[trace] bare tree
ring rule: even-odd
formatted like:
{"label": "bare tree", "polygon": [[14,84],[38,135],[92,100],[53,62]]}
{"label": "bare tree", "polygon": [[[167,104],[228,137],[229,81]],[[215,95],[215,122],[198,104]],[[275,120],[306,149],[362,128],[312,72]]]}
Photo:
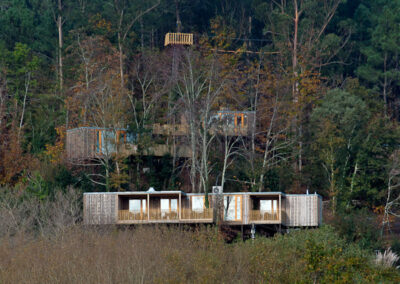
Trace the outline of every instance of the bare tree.
{"label": "bare tree", "polygon": [[395,151],[391,157],[390,165],[388,175],[387,192],[386,201],[384,209],[384,213],[382,221],[381,235],[383,235],[385,227],[387,227],[388,231],[391,232],[391,228],[390,224],[391,222],[391,218],[400,218],[400,151]]}
{"label": "bare tree", "polygon": [[[219,77],[217,61],[215,57],[209,60],[206,60],[198,54],[188,51],[185,55],[185,59],[182,72],[177,87],[178,94],[184,106],[186,119],[189,126],[189,140],[191,151],[191,162],[190,175],[193,192],[198,191],[203,191],[207,193],[208,187],[209,174],[211,169],[208,162],[209,160],[208,156],[212,142],[215,138],[215,134],[210,133],[210,118],[213,104],[222,91],[224,83],[224,80]],[[197,182],[197,171],[199,174],[199,182]]]}
{"label": "bare tree", "polygon": [[121,88],[125,88],[124,63],[124,53],[123,49],[126,39],[134,24],[139,20],[146,14],[153,10],[160,4],[160,0],[159,0],[154,4],[148,8],[143,10],[136,11],[132,17],[126,22],[127,18],[126,14],[128,9],[127,5],[128,1],[120,0],[114,0],[114,6],[115,10],[119,17],[117,30],[117,34],[119,54],[119,68],[120,72]]}

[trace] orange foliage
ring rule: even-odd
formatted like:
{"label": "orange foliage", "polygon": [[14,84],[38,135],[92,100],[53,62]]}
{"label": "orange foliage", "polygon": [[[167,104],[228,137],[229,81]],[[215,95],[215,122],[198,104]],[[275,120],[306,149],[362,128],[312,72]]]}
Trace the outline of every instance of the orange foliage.
{"label": "orange foliage", "polygon": [[17,184],[22,176],[24,171],[29,171],[37,166],[38,162],[32,155],[28,153],[24,153],[21,144],[20,137],[23,137],[22,133],[18,137],[18,130],[14,122],[11,127],[7,129],[3,129],[0,142],[0,185],[13,185]]}
{"label": "orange foliage", "polygon": [[45,155],[49,157],[52,164],[59,164],[62,160],[63,155],[64,153],[65,137],[66,133],[65,126],[60,126],[55,128],[55,129],[57,133],[57,139],[54,145],[48,144],[46,144],[46,146]]}

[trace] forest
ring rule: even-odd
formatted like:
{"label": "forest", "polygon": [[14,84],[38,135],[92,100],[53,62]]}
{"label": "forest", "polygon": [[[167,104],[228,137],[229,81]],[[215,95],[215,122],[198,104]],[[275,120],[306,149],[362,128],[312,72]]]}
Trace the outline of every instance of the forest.
{"label": "forest", "polygon": [[[400,0],[201,0],[150,0],[146,1],[110,0],[0,0],[0,237],[34,233],[42,236],[62,234],[67,226],[81,223],[81,193],[95,191],[143,191],[153,187],[158,190],[178,190],[209,193],[215,184],[227,192],[262,191],[294,193],[316,192],[323,197],[325,231],[333,230],[343,242],[351,243],[364,253],[390,248],[400,254],[400,62]],[[100,127],[106,129],[125,129],[135,142],[136,155],[114,153],[89,161],[70,162],[66,153],[66,132],[77,127]],[[255,113],[253,120],[248,119],[249,131],[246,135],[231,135],[220,128],[215,132],[211,122],[218,111]],[[182,143],[190,149],[189,157],[181,157],[175,153],[156,156],[146,154],[157,145],[176,145]],[[165,34],[176,32],[193,34],[193,45],[165,45]],[[185,124],[188,130],[181,137],[151,133],[156,125],[171,125],[176,128]],[[313,257],[332,257],[337,253],[310,237],[315,249]],[[322,278],[321,269],[314,263],[307,266],[312,272],[305,282]],[[282,278],[271,280],[258,271],[259,281],[282,282]],[[184,282],[192,278],[170,279],[171,283]],[[345,280],[335,275],[322,281]],[[284,242],[285,237],[278,237],[277,242]],[[209,281],[229,281],[215,278]],[[375,279],[385,279],[384,274]],[[234,249],[240,255],[241,248]]]}

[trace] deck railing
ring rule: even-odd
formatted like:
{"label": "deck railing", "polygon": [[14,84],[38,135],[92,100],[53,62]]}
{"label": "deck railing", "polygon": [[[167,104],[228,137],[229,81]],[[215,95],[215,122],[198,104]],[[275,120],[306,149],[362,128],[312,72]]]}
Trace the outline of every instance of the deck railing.
{"label": "deck railing", "polygon": [[205,208],[201,210],[196,210],[188,209],[184,208],[183,210],[182,208],[181,219],[186,220],[199,220],[212,219],[213,217],[213,209],[211,208]]}
{"label": "deck railing", "polygon": [[119,210],[118,213],[118,220],[123,221],[143,221],[148,220],[147,213],[143,213],[126,210]]}
{"label": "deck railing", "polygon": [[170,44],[189,45],[193,45],[193,34],[189,33],[167,33],[165,37],[165,46],[169,45]]}
{"label": "deck railing", "polygon": [[[146,212],[138,212],[126,210],[118,210],[118,221],[145,221],[152,220],[150,221],[165,220],[179,220],[179,211],[174,211],[155,209],[149,209],[149,217]],[[212,208],[206,208],[201,211],[196,211],[189,209],[182,209],[181,218],[183,220],[198,220],[213,219],[213,213]]]}
{"label": "deck railing", "polygon": [[279,213],[276,211],[266,211],[254,210],[250,210],[250,221],[278,221],[279,219]]}

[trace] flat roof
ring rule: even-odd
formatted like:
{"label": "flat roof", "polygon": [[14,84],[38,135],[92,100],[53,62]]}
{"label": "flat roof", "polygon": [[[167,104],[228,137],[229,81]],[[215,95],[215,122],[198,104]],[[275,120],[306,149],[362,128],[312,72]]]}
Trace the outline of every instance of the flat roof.
{"label": "flat roof", "polygon": [[[175,194],[187,195],[191,196],[196,195],[203,195],[206,193],[188,193],[181,191],[151,191],[153,192],[145,191],[125,191],[123,192],[85,192],[84,194],[106,194],[129,195],[143,195],[148,194],[152,195]],[[223,192],[222,195],[241,195],[264,196],[272,195],[293,196],[298,196],[315,195],[321,197],[319,194],[315,193],[311,193],[307,194],[308,193],[300,194],[288,194],[281,192]],[[210,195],[216,195],[216,193],[207,193]]]}
{"label": "flat roof", "polygon": [[102,130],[111,130],[122,131],[120,130],[124,131],[127,131],[127,128],[119,128],[107,127],[109,128],[105,127],[78,127],[76,128],[68,129],[67,132],[70,131],[81,130],[85,129]]}
{"label": "flat roof", "polygon": [[122,192],[86,192],[83,194],[109,194],[128,195],[135,195],[152,194],[182,194],[186,195],[186,193],[182,191],[150,191],[152,192],[146,191],[126,191]]}

